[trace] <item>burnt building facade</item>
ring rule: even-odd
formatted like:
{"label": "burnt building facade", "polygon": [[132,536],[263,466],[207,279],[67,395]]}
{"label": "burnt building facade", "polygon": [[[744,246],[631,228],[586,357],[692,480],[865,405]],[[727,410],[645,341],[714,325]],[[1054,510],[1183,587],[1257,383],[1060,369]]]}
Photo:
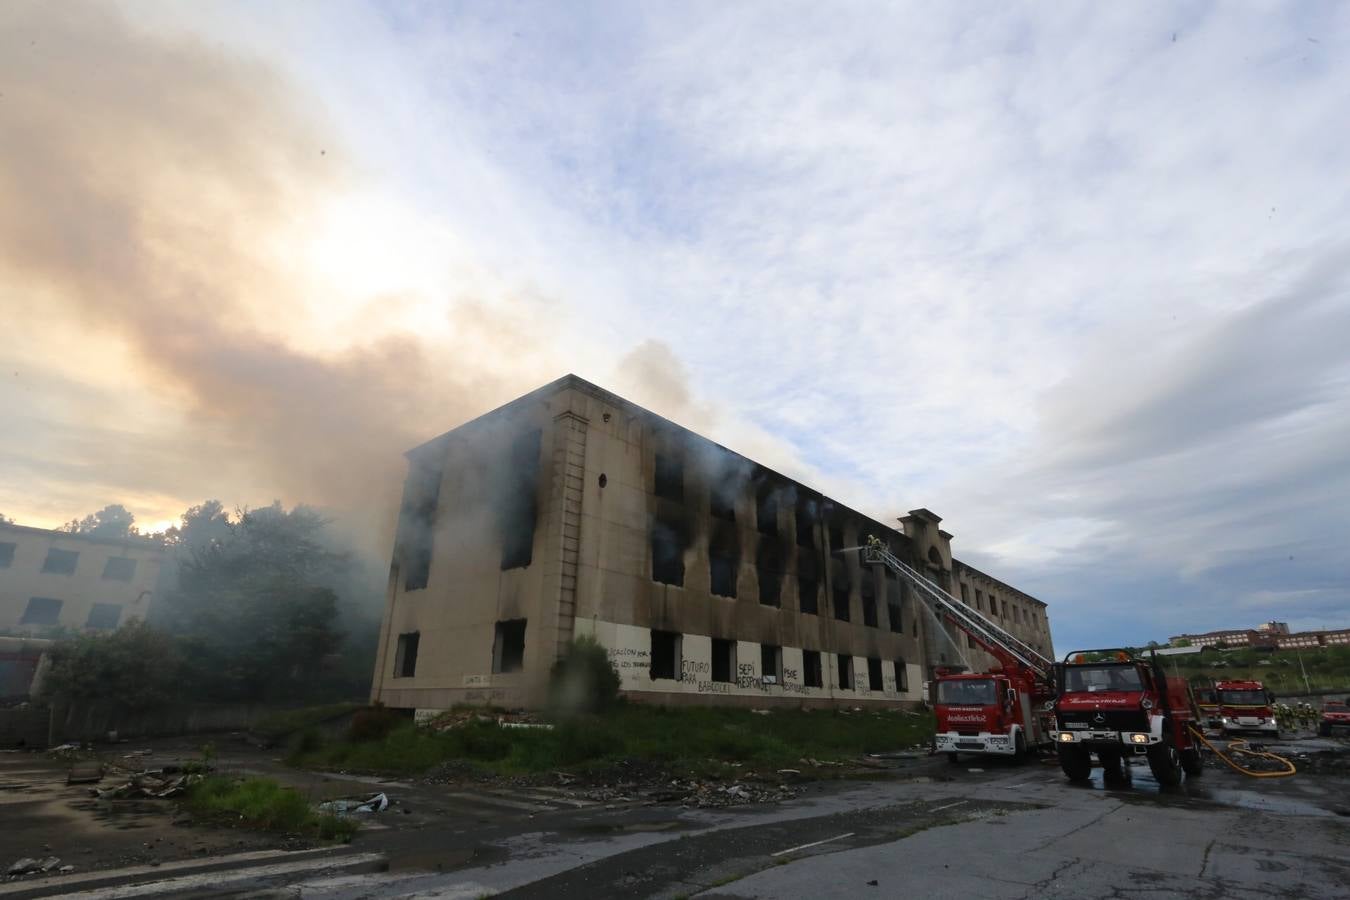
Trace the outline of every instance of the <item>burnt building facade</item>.
{"label": "burnt building facade", "polygon": [[574,376],[567,376],[408,452],[409,466],[390,574],[372,698],[391,707],[433,711],[464,703],[535,707],[546,701],[550,668],[577,636],[591,635],[608,649],[630,699],[664,702],[815,705],[915,704],[934,665],[980,664],[981,657],[927,614],[907,584],[879,567],[863,565],[859,548],[871,534],[956,596],[964,589],[1015,634],[1050,651],[1045,605],[951,558],[951,536],[929,510],[916,509],[892,528]]}

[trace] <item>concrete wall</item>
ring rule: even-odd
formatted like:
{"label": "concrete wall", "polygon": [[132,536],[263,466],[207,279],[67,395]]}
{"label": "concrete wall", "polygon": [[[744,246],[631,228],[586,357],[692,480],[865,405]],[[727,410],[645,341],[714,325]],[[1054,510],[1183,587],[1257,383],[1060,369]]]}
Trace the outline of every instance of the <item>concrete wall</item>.
{"label": "concrete wall", "polygon": [[[921,568],[934,553],[933,576],[952,588],[951,534],[938,530],[931,512],[899,532],[598,388],[570,376],[409,452],[410,473],[393,564],[372,698],[394,707],[434,710],[460,703],[536,705],[546,699],[549,668],[577,634],[592,634],[612,652],[630,697],[665,702],[916,703],[932,663],[930,627],[909,590],[861,562],[855,549],[871,534],[882,538],[898,556]],[[540,431],[538,473],[533,489],[537,514],[531,563],[524,568],[501,570],[502,539],[495,512],[514,466],[511,446],[533,428]],[[417,555],[419,502],[427,484],[438,485],[430,574],[425,588],[409,589],[407,569]],[[527,620],[523,669],[517,672],[494,671],[495,624],[513,618]],[[681,678],[652,679],[649,657],[652,630],[679,633],[683,648]],[[683,584],[662,583],[653,576],[653,532],[661,527],[677,533]],[[709,674],[712,638],[736,640],[739,672],[733,681],[714,683]],[[782,647],[783,682],[766,687],[760,679],[760,646]],[[679,497],[657,495],[657,457],[679,461]],[[399,675],[398,635],[418,633],[417,667],[412,676]],[[730,590],[713,593],[712,556],[736,558]],[[822,652],[823,687],[804,686],[802,652]],[[844,690],[835,684],[837,655],[854,658],[856,689]],[[813,572],[819,583],[815,613],[803,609],[798,577]],[[761,603],[761,573],[781,583],[777,606]],[[883,689],[867,691],[869,658],[883,663]],[[818,502],[815,519],[798,534],[798,504]],[[876,608],[876,625],[864,624],[864,599],[870,593]],[[892,586],[900,603],[900,618],[892,624],[887,599]],[[735,520],[714,509],[714,496],[728,500]],[[833,614],[836,596],[848,610],[848,622]],[[892,666],[899,662],[907,688],[898,688]],[[759,497],[776,496],[775,510],[762,506]]]}
{"label": "concrete wall", "polygon": [[[141,540],[105,540],[22,526],[0,524],[0,630],[10,634],[42,635],[58,628],[81,630],[90,626],[90,613],[96,603],[117,606],[113,627],[147,615],[158,586],[165,552],[160,546]],[[34,597],[61,601],[59,616],[55,626],[23,623],[25,612]],[[78,553],[74,573],[67,574],[42,571],[52,549]],[[104,576],[109,557],[134,560],[134,571],[129,581]]]}

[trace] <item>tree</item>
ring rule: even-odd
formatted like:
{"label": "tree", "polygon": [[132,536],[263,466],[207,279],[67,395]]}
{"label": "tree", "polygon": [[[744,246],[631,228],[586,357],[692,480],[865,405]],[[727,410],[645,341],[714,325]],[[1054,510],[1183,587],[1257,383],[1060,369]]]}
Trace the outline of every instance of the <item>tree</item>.
{"label": "tree", "polygon": [[180,524],[169,528],[163,533],[166,543],[191,552],[208,548],[214,543],[223,542],[230,534],[231,521],[230,516],[219,500],[208,500],[185,511],[180,518]]}
{"label": "tree", "polygon": [[59,641],[50,650],[51,667],[43,680],[43,695],[62,699],[90,699],[111,701],[128,710],[137,711],[163,705],[178,698],[183,685],[184,662],[179,647],[172,637],[139,620],[134,620],[107,634],[83,635]]}
{"label": "tree", "polygon": [[81,519],[73,519],[59,529],[70,533],[102,538],[125,538],[140,535],[134,523],[136,517],[121,504],[113,504]]}
{"label": "tree", "polygon": [[343,577],[348,557],[328,550],[322,540],[327,520],[303,506],[287,511],[279,504],[241,513],[231,522],[217,504],[208,503],[189,511],[179,535],[187,558],[180,559],[178,586],[165,600],[165,621],[189,642],[197,693],[217,700],[254,700],[312,698],[322,691],[337,662],[343,636],[336,626],[338,595],[334,587]]}
{"label": "tree", "polygon": [[0,524],[14,524],[14,520],[11,518],[0,513]]}

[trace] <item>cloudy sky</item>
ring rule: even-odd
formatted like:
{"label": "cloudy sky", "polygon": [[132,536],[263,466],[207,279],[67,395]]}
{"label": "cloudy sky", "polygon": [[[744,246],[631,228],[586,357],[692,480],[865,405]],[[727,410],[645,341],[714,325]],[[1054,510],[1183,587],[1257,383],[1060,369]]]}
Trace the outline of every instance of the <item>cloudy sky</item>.
{"label": "cloudy sky", "polygon": [[1340,4],[612,3],[608,4],[38,3],[0,3],[0,410],[0,514],[48,527],[117,501],[152,528],[208,496],[236,505],[300,501],[353,511],[368,544],[387,553],[402,449],[572,370],[885,519],[922,504],[946,517],[961,557],[1049,601],[1059,650],[1281,619],[1298,628],[1350,623],[1350,5]]}

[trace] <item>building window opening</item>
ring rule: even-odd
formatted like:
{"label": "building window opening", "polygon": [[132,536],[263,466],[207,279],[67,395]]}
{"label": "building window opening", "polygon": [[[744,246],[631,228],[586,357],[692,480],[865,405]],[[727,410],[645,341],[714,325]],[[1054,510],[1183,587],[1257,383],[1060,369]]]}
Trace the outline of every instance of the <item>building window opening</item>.
{"label": "building window opening", "polygon": [[399,634],[395,659],[394,677],[414,677],[416,669],[420,639],[420,632]]}
{"label": "building window opening", "polygon": [[847,622],[850,621],[849,596],[849,590],[847,586],[836,586],[833,593],[833,615],[836,620]]}
{"label": "building window opening", "polygon": [[902,613],[903,587],[892,571],[887,568],[884,584],[887,600],[889,624],[890,631],[903,634]]}
{"label": "building window opening", "polygon": [[831,555],[838,557],[842,557],[844,544],[843,527],[838,524],[831,524],[828,529],[829,546]]}
{"label": "building window opening", "polygon": [[712,638],[711,681],[721,683],[730,683],[734,681],[734,674],[736,670],[736,641]]}
{"label": "building window opening", "polygon": [[877,605],[874,590],[869,573],[865,573],[861,588],[861,603],[864,626],[876,628],[878,624]]}
{"label": "building window opening", "polygon": [[651,630],[650,664],[650,678],[655,679],[677,679],[681,670],[681,634],[673,632]]}
{"label": "building window opening", "polygon": [[536,429],[522,435],[512,442],[507,473],[501,480],[504,493],[499,504],[499,530],[502,546],[500,570],[528,567],[531,562],[537,519],[537,496],[540,459],[541,431]]}
{"label": "building window opening", "polygon": [[50,548],[44,561],[42,573],[71,575],[75,573],[79,556],[79,552],[54,548]]}
{"label": "building window opening", "polygon": [[719,523],[709,540],[710,590],[715,595],[732,598],[737,597],[740,557],[739,539],[737,529],[732,525]]}
{"label": "building window opening", "polygon": [[870,658],[867,660],[868,680],[868,690],[875,692],[882,692],[884,688],[882,670],[882,661],[878,658]]}
{"label": "building window opening", "polygon": [[655,478],[654,491],[656,495],[661,498],[679,502],[683,501],[684,474],[683,467],[683,460],[671,454],[658,452],[655,456]]}
{"label": "building window opening", "polygon": [[761,644],[761,672],[762,682],[766,684],[781,684],[782,670],[782,664],[781,647],[774,645]]}
{"label": "building window opening", "polygon": [[121,615],[122,605],[107,603],[94,603],[91,607],[85,625],[88,629],[101,630],[111,630],[116,629]]}
{"label": "building window opening", "polygon": [[759,591],[759,602],[763,605],[775,607],[781,606],[781,595],[784,572],[784,553],[775,540],[766,537],[760,539],[756,562]]}
{"label": "building window opening", "polygon": [[795,537],[797,545],[803,547],[814,547],[815,543],[814,536],[815,527],[818,520],[819,500],[812,496],[801,496],[795,508]]}
{"label": "building window opening", "polygon": [[31,597],[20,620],[19,625],[38,625],[42,626],[58,624],[63,601],[58,599],[41,597]]}
{"label": "building window opening", "polygon": [[727,521],[735,521],[735,498],[734,483],[729,480],[723,480],[714,484],[710,491],[710,513],[712,517]]}
{"label": "building window opening", "polygon": [[510,673],[522,670],[525,646],[526,619],[519,619],[496,622],[493,652],[493,673]]}
{"label": "building window opening", "polygon": [[434,525],[436,518],[442,472],[440,468],[414,464],[410,469],[405,484],[398,528],[398,543],[406,591],[425,589],[428,584],[432,556]]}
{"label": "building window opening", "polygon": [[853,657],[840,654],[836,656],[837,668],[837,685],[840,690],[853,690]]}
{"label": "building window opening", "polygon": [[818,599],[819,585],[815,579],[802,576],[798,578],[799,605],[800,613],[818,615]]}
{"label": "building window opening", "polygon": [[893,662],[895,682],[897,686],[897,690],[901,692],[908,692],[908,686],[907,668],[903,660],[897,660]]}
{"label": "building window opening", "polygon": [[766,535],[776,536],[778,532],[777,514],[778,510],[778,496],[776,487],[764,484],[757,493],[756,514],[756,526],[759,533]]}
{"label": "building window opening", "polygon": [[652,577],[654,581],[675,586],[683,586],[684,576],[684,539],[683,530],[676,521],[657,518],[653,523],[651,533]]}
{"label": "building window opening", "polygon": [[103,579],[127,582],[133,580],[136,569],[137,560],[124,557],[111,557],[106,560],[102,575]]}
{"label": "building window opening", "polygon": [[821,659],[821,653],[817,651],[803,650],[803,677],[805,687],[823,688],[823,681]]}
{"label": "building window opening", "polygon": [[983,611],[983,594],[979,589],[975,589],[975,606],[978,611]]}

